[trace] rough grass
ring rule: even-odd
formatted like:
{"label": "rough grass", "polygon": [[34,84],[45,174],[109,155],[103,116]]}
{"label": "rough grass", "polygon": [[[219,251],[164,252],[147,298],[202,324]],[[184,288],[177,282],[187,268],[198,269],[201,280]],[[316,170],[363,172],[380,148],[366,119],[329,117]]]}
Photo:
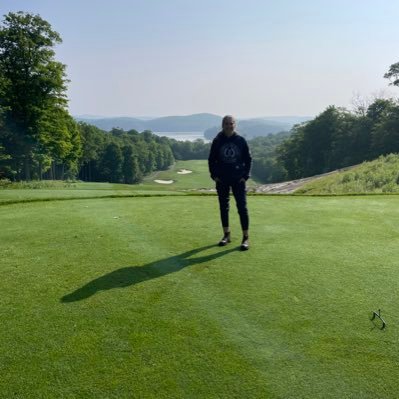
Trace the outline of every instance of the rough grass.
{"label": "rough grass", "polygon": [[399,193],[399,155],[395,154],[391,154],[386,156],[382,156],[375,160],[370,162],[365,162],[361,165],[348,171],[343,172],[315,180],[305,185],[296,191],[295,194],[349,194],[372,193]]}
{"label": "rough grass", "polygon": [[[232,212],[233,243],[223,249],[213,245],[220,237],[216,197],[167,197],[99,199],[7,205],[0,207],[1,294],[0,299],[0,398],[371,398],[397,398],[399,301],[397,294],[399,243],[399,200],[396,196],[319,198],[293,197],[249,197],[252,248],[247,252],[236,251],[240,237],[236,212]],[[379,308],[388,322],[387,330],[379,331],[369,320],[370,312]]]}

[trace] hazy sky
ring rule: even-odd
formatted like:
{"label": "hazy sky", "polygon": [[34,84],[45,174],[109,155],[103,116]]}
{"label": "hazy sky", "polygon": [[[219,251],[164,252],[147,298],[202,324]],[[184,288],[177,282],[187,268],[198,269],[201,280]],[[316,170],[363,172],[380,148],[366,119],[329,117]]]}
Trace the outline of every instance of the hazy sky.
{"label": "hazy sky", "polygon": [[278,0],[112,0],[0,0],[0,14],[21,10],[41,14],[62,37],[63,43],[56,48],[56,58],[68,66],[70,111],[73,115],[86,114],[110,116],[149,116],[180,115],[203,112],[221,114],[233,114],[239,117],[286,115],[316,115],[331,104],[350,107],[354,95],[370,96],[384,89],[396,97],[399,91],[388,87],[388,81],[382,77],[391,64],[399,61],[398,45],[399,33],[399,2],[394,0]]}

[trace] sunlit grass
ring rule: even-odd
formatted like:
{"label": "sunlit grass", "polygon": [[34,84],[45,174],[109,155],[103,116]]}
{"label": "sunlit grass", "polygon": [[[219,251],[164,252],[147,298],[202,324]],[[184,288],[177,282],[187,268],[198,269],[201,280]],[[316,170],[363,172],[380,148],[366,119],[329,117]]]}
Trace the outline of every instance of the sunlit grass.
{"label": "sunlit grass", "polygon": [[380,157],[374,161],[366,162],[352,169],[318,179],[306,184],[294,193],[299,194],[350,194],[373,193],[399,193],[399,155],[394,154]]}

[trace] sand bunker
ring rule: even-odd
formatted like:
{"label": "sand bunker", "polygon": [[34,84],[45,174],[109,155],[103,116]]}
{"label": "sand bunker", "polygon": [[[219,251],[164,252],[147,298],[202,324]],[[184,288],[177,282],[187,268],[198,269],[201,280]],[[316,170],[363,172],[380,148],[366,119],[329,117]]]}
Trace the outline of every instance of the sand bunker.
{"label": "sand bunker", "polygon": [[154,182],[161,184],[171,184],[175,181],[171,180],[154,180]]}
{"label": "sand bunker", "polygon": [[184,169],[182,169],[176,173],[181,174],[188,174],[193,172],[190,170]]}

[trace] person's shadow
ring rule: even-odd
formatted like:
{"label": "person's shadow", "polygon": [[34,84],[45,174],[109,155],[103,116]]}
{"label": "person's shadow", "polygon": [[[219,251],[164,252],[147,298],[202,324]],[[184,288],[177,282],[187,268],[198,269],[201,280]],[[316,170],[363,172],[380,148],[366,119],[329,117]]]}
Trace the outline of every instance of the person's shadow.
{"label": "person's shadow", "polygon": [[121,268],[93,280],[89,282],[80,288],[62,297],[61,302],[65,303],[79,301],[90,297],[99,291],[127,287],[149,280],[164,276],[165,275],[176,272],[188,266],[210,261],[234,251],[237,251],[238,247],[235,247],[212,254],[204,256],[191,258],[190,257],[202,251],[215,247],[213,244],[206,246],[191,250],[181,254],[149,263],[143,266],[130,266]]}

